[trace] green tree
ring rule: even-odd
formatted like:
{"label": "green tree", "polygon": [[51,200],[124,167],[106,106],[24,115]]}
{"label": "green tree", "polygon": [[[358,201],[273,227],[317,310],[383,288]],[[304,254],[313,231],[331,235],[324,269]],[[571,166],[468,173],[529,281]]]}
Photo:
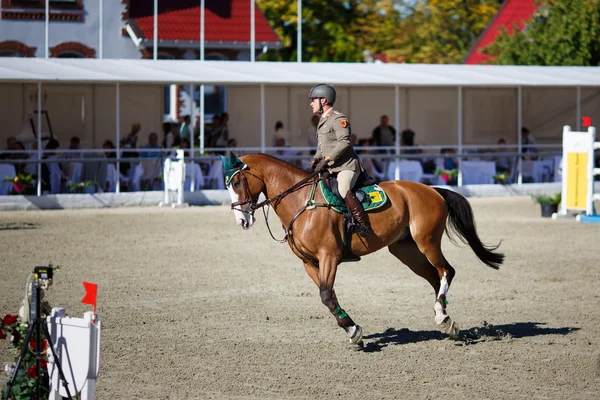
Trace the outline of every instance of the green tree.
{"label": "green tree", "polygon": [[416,3],[411,13],[402,20],[397,29],[398,35],[390,54],[394,57],[408,63],[459,63],[468,52],[474,42],[488,25],[491,19],[496,13],[499,7],[499,0],[427,0]]}
{"label": "green tree", "polygon": [[484,48],[484,53],[494,57],[489,62],[495,64],[528,65],[596,66],[600,64],[600,42],[598,38],[600,33],[600,0],[545,0],[538,3],[538,10],[535,14],[527,23],[527,28],[521,32],[516,26],[512,35],[505,28],[494,43]]}
{"label": "green tree", "polygon": [[[372,53],[385,53],[393,60],[408,62],[433,63],[455,63],[460,61],[468,51],[474,41],[485,28],[499,7],[500,0],[303,0],[303,57],[303,61],[332,61],[357,62],[362,60],[363,51],[368,50]],[[276,51],[268,51],[263,60],[295,61],[297,57],[297,1],[281,0],[256,0],[261,9],[282,40],[282,48]]]}
{"label": "green tree", "polygon": [[[351,24],[355,20],[357,9],[355,1],[333,0],[303,0],[302,53],[303,61],[359,61],[361,56],[361,50],[356,43]],[[268,52],[263,59],[281,61],[295,61],[297,57],[297,2],[286,0],[258,0],[257,3],[276,32],[282,40],[282,46],[280,50]]]}

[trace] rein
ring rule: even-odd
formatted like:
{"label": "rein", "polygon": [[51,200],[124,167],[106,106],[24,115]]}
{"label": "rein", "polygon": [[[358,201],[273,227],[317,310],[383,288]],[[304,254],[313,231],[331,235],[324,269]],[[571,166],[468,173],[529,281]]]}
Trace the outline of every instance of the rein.
{"label": "rein", "polygon": [[[243,167],[232,169],[240,173],[245,189],[247,197],[246,199],[235,202],[231,204],[231,209],[243,212],[249,212],[252,216],[256,210],[261,208],[263,212],[268,230],[273,240],[279,243],[283,243],[289,240],[292,247],[300,254],[314,265],[318,266],[318,260],[314,259],[296,246],[292,233],[293,225],[295,221],[302,213],[308,209],[312,209],[318,206],[331,207],[327,204],[315,203],[314,200],[315,189],[320,179],[319,172],[313,172],[289,188],[277,195],[258,203],[253,202],[245,172],[265,183],[263,179],[248,171],[243,171]],[[281,240],[275,238],[270,227],[268,217],[268,212],[263,208],[270,205],[274,202],[276,207],[283,198],[299,189],[312,184],[311,192],[309,198],[303,207],[295,214],[287,228],[282,224],[285,234]],[[241,206],[249,204],[248,210],[242,210]]]}

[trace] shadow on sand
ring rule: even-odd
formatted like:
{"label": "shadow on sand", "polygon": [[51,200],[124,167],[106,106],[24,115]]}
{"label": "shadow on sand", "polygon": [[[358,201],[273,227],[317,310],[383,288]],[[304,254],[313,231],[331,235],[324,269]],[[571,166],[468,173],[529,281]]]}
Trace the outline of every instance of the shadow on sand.
{"label": "shadow on sand", "polygon": [[[467,330],[460,330],[459,338],[454,341],[456,345],[471,345],[483,342],[515,338],[521,338],[545,335],[566,335],[580,329],[575,327],[553,328],[544,327],[545,323],[537,322],[519,322],[510,324],[498,325],[489,325],[485,321],[481,327],[473,327]],[[412,331],[406,328],[398,329],[390,328],[381,333],[376,333],[362,337],[367,341],[362,351],[369,352],[377,352],[389,345],[397,345],[436,340],[445,340],[449,336],[438,331]]]}
{"label": "shadow on sand", "polygon": [[0,231],[21,230],[35,229],[39,228],[39,225],[31,223],[3,223],[5,224],[0,224]]}

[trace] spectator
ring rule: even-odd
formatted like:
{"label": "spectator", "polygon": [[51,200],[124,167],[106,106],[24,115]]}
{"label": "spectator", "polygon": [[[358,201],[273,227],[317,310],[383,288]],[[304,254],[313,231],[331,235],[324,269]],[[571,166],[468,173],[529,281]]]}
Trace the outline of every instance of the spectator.
{"label": "spectator", "polygon": [[451,154],[455,154],[455,150],[451,148],[442,148],[441,150],[441,154],[444,155],[443,158],[443,169],[449,171],[456,169],[458,167],[458,163],[456,159]]}
{"label": "spectator", "polygon": [[13,136],[9,136],[6,140],[6,147],[5,151],[7,151],[0,154],[0,159],[10,159],[14,158],[15,154],[8,153],[16,150],[16,145],[17,141],[15,137]]}
{"label": "spectator", "polygon": [[[496,163],[496,169],[498,173],[507,173],[511,171],[511,160],[509,156],[503,155],[499,155],[495,157]],[[498,147],[497,151],[500,153],[506,152],[506,142],[504,138],[500,138],[497,143],[498,143]]]}
{"label": "spectator", "polygon": [[406,129],[401,132],[401,141],[402,153],[409,154],[419,154],[423,153],[423,150],[414,148],[415,144],[415,135],[414,131],[410,129]]}
{"label": "spectator", "polygon": [[154,149],[161,149],[159,142],[158,133],[153,132],[148,135],[148,143],[141,148],[149,150],[149,151],[141,151],[139,157],[144,158],[156,158],[160,157],[160,151],[152,151]]}
{"label": "spectator", "polygon": [[182,139],[185,138],[189,141],[191,136],[191,127],[190,129],[191,120],[189,115],[185,115],[183,118],[183,122],[180,127],[180,136]]}
{"label": "spectator", "polygon": [[206,135],[205,136],[205,147],[210,148],[211,148],[215,147],[216,137],[220,124],[220,115],[218,114],[214,114],[212,120],[211,126]]}
{"label": "spectator", "polygon": [[186,138],[181,138],[180,149],[183,149],[184,151],[184,158],[187,158],[191,156],[191,152],[189,151],[190,147],[190,141]]}
{"label": "spectator", "polygon": [[283,138],[285,144],[285,142],[290,136],[289,132],[288,131],[284,129],[284,125],[281,121],[277,121],[275,124],[275,128],[273,138],[273,144],[275,147],[278,140],[278,139]]}
{"label": "spectator", "polygon": [[295,156],[301,153],[290,149],[286,147],[286,142],[284,137],[278,137],[275,144],[276,150],[272,151],[272,155],[283,160],[287,161],[291,164],[296,166],[300,168],[301,163],[300,160],[295,160],[290,158],[291,156]]}
{"label": "spectator", "polygon": [[80,142],[80,138],[76,136],[74,136],[70,139],[70,143],[68,148],[69,152],[67,152],[65,157],[63,158],[82,158],[83,156],[81,152],[75,151],[81,149]]}
{"label": "spectator", "polygon": [[229,137],[228,123],[229,117],[227,113],[222,113],[220,117],[220,121],[218,126],[215,132],[214,147],[226,147]]}
{"label": "spectator", "polygon": [[131,131],[127,136],[125,139],[121,140],[121,146],[124,148],[129,148],[133,149],[137,148],[138,133],[139,133],[141,129],[141,124],[138,122],[134,122],[131,127]]}
{"label": "spectator", "polygon": [[533,154],[537,153],[537,150],[535,146],[536,144],[536,140],[534,136],[530,134],[528,128],[522,126],[521,133],[523,149],[523,153],[528,154]]}
{"label": "spectator", "polygon": [[[44,149],[44,153],[42,159],[56,159],[57,157],[55,150],[59,148],[60,144],[57,140],[53,138],[49,140]],[[42,163],[42,191],[51,192],[50,177],[50,163]]]}
{"label": "spectator", "polygon": [[372,132],[372,137],[377,147],[378,146],[395,146],[395,141],[396,132],[393,126],[389,126],[389,117],[386,115],[382,115],[380,118],[380,123]]}
{"label": "spectator", "polygon": [[163,125],[163,133],[164,137],[163,142],[163,148],[171,148],[179,146],[181,141],[181,138],[178,131],[175,129],[173,129],[173,125],[169,122],[165,122]]}
{"label": "spectator", "polygon": [[104,154],[106,158],[114,160],[116,156],[115,146],[111,140],[105,140],[102,145],[102,148],[107,151],[105,151]]}
{"label": "spectator", "polygon": [[[384,175],[381,167],[377,161],[372,158],[368,157],[361,157],[362,164],[364,168],[368,175],[372,177],[378,184],[383,179]],[[373,154],[370,148],[376,141],[372,138],[368,139],[364,138],[358,141],[358,147],[365,147],[357,152],[362,155],[366,155]]]}

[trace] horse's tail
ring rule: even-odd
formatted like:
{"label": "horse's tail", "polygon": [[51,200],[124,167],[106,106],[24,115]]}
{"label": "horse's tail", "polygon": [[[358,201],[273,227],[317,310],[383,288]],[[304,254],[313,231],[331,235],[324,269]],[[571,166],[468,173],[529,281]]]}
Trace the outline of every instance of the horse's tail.
{"label": "horse's tail", "polygon": [[[493,252],[501,245],[491,246],[487,246],[483,244],[477,234],[473,212],[468,200],[460,194],[450,190],[441,188],[434,188],[444,199],[447,203],[449,224],[452,229],[459,237],[463,243],[468,244],[483,263],[491,268],[498,269],[503,262],[504,258],[504,254],[497,252]],[[449,234],[447,228],[445,233]]]}

